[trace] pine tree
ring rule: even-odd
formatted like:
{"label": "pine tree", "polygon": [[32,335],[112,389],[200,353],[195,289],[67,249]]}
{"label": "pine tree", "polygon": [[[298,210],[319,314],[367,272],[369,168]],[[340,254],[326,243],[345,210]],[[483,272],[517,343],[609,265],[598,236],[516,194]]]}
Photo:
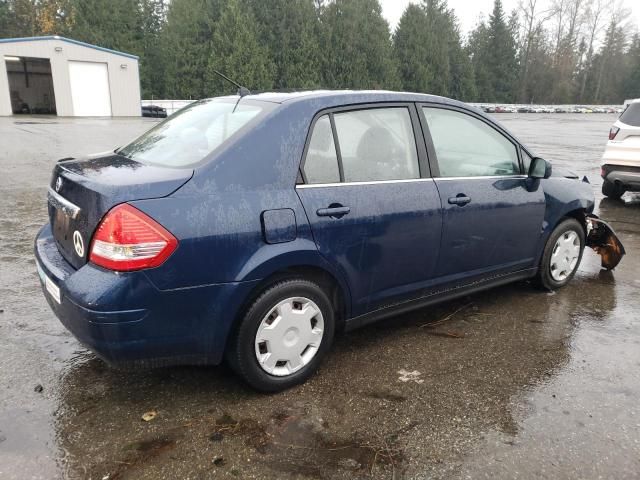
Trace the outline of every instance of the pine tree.
{"label": "pine tree", "polygon": [[220,12],[219,5],[206,0],[172,0],[168,9],[166,21],[160,41],[165,55],[166,65],[165,92],[167,97],[178,99],[199,99],[207,95],[208,89],[206,80],[207,62],[210,54],[214,26]]}
{"label": "pine tree", "polygon": [[625,99],[634,98],[640,98],[640,34],[636,33],[632,40],[626,56],[628,64],[623,87],[623,95]]}
{"label": "pine tree", "polygon": [[491,81],[490,83],[495,101],[500,102],[510,102],[513,98],[514,89],[518,67],[516,53],[516,42],[513,33],[506,22],[501,0],[495,0],[493,11],[489,18],[487,42],[486,45],[488,49],[485,56],[490,74]]}
{"label": "pine tree", "polygon": [[313,0],[271,0],[267,3],[263,0],[248,0],[258,24],[260,44],[266,47],[274,64],[275,69],[274,88],[279,89],[291,89],[314,88],[322,84],[321,57],[319,38],[319,24],[317,14]]}
{"label": "pine tree", "polygon": [[161,42],[162,30],[165,24],[166,6],[164,0],[140,0],[141,24],[140,22],[141,36],[139,48],[140,59],[139,63],[141,88],[143,98],[161,98],[165,96],[166,64],[166,59]]}
{"label": "pine tree", "polygon": [[265,90],[273,88],[273,65],[269,57],[267,49],[259,44],[258,37],[258,27],[254,16],[251,10],[241,8],[239,0],[228,0],[221,13],[213,33],[212,48],[208,60],[206,94],[210,96],[225,93],[235,92],[237,88],[220,78],[213,70],[220,72],[251,90]]}
{"label": "pine tree", "polygon": [[421,5],[409,5],[401,18],[394,37],[395,52],[399,62],[403,89],[448,96],[469,100],[475,98],[475,87],[473,77],[473,70],[468,56],[463,50],[456,19],[452,11],[448,10],[443,0],[428,0]]}
{"label": "pine tree", "polygon": [[400,84],[397,66],[394,57],[388,22],[382,17],[381,8],[378,0],[336,0],[321,8],[323,66],[325,86],[332,88],[378,88],[393,89],[398,88]]}

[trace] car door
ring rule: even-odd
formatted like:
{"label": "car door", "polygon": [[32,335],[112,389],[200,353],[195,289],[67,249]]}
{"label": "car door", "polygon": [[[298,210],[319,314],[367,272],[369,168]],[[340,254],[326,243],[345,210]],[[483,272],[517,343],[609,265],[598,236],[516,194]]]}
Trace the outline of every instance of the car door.
{"label": "car door", "polygon": [[497,127],[485,119],[466,110],[432,105],[423,105],[420,110],[424,123],[431,168],[443,207],[443,228],[440,252],[436,273],[443,283],[464,284],[493,275],[505,274],[534,267],[538,242],[542,231],[545,209],[545,195],[539,184],[528,179],[520,159],[521,150],[518,144]]}
{"label": "car door", "polygon": [[440,201],[434,182],[429,176],[425,145],[414,105],[399,104],[334,110],[319,115],[313,123],[301,169],[304,184],[297,185],[297,192],[303,204],[319,251],[347,280],[352,298],[352,315],[356,316],[384,306],[420,295],[432,280],[437,266],[442,220]]}

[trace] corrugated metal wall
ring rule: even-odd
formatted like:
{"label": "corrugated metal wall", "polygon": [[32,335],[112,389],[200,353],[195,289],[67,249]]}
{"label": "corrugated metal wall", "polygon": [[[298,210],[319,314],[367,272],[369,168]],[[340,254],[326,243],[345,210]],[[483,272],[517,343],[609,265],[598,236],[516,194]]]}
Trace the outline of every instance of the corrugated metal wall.
{"label": "corrugated metal wall", "polygon": [[11,103],[8,79],[4,57],[9,56],[43,58],[50,59],[55,95],[57,115],[62,116],[74,116],[69,75],[68,60],[107,63],[108,70],[112,116],[141,116],[140,104],[141,98],[138,65],[137,59],[128,56],[120,55],[59,39],[38,40],[22,41],[0,43],[0,116],[12,115]]}

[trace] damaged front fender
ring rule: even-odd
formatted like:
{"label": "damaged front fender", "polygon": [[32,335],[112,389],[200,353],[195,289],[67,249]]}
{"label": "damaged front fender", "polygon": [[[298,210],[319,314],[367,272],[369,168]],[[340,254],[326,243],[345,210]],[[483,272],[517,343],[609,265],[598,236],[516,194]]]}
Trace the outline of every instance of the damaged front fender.
{"label": "damaged front fender", "polygon": [[624,247],[612,228],[605,222],[595,215],[591,214],[586,216],[587,230],[586,246],[590,247],[601,256],[601,266],[608,270],[612,270],[619,264],[626,252]]}

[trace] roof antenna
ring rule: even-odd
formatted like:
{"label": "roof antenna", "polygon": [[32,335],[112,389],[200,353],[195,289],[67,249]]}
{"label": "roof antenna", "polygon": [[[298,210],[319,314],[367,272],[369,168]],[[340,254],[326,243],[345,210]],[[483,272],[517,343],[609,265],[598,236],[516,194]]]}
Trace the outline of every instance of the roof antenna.
{"label": "roof antenna", "polygon": [[220,72],[216,70],[213,70],[213,72],[228,82],[232,84],[238,88],[237,94],[241,97],[239,98],[241,98],[248,95],[252,95],[250,90],[229,78]]}

